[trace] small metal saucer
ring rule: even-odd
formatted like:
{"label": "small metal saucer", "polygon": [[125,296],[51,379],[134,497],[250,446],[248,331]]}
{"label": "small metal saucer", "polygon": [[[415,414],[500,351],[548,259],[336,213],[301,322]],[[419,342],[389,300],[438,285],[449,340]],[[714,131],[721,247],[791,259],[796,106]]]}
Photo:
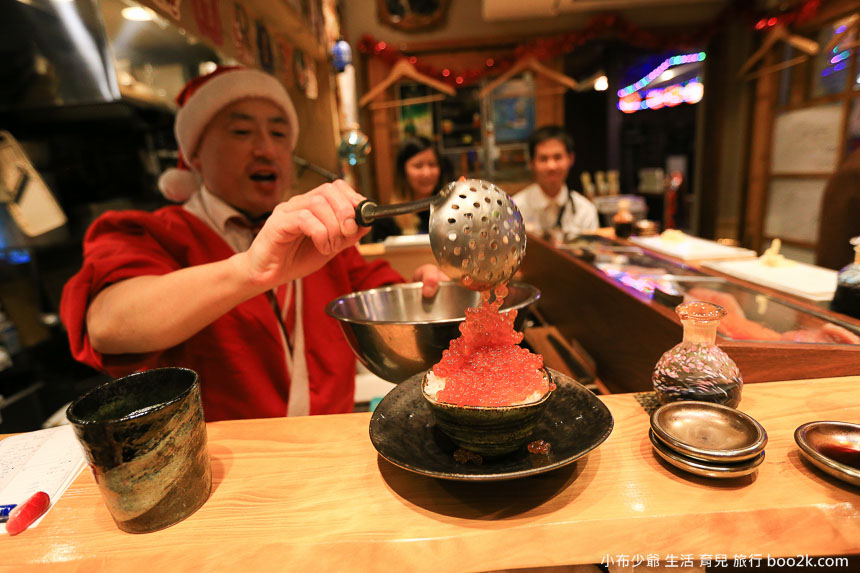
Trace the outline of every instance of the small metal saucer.
{"label": "small metal saucer", "polygon": [[797,428],[794,435],[796,443],[799,445],[801,452],[811,463],[825,472],[841,480],[856,486],[860,486],[860,424],[834,421],[816,421],[804,424]]}
{"label": "small metal saucer", "polygon": [[713,478],[732,478],[744,476],[754,472],[763,461],[766,453],[762,450],[757,456],[739,463],[729,464],[724,464],[709,462],[705,462],[684,456],[673,450],[655,436],[654,430],[649,430],[649,437],[656,453],[667,462],[680,469],[696,475]]}
{"label": "small metal saucer", "polygon": [[666,404],[657,409],[651,416],[651,427],[657,438],[670,448],[684,456],[708,462],[731,464],[751,459],[760,454],[767,442],[767,435],[763,427],[755,419],[733,408],[713,403],[697,401],[679,401]]}

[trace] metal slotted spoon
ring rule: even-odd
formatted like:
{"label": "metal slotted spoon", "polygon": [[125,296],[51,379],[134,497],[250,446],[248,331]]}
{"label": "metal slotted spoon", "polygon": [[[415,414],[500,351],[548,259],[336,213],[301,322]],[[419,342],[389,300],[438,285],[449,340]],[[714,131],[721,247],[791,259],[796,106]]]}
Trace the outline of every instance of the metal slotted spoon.
{"label": "metal slotted spoon", "polygon": [[430,209],[429,232],[432,251],[443,272],[472,290],[482,291],[507,282],[519,267],[525,254],[526,236],[522,216],[510,196],[492,183],[478,179],[463,179],[449,184],[437,195],[417,201],[381,207],[371,201],[364,201],[356,207],[356,222],[367,227],[376,219]]}

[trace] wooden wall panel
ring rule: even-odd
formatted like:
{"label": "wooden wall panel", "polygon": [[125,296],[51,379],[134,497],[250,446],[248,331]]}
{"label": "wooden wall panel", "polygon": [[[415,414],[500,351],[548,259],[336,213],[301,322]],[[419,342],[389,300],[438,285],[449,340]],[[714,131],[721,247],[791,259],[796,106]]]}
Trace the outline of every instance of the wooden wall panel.
{"label": "wooden wall panel", "polygon": [[[390,202],[394,187],[395,156],[398,143],[396,107],[373,109],[371,102],[362,112],[372,128],[368,131],[373,146],[372,163],[375,173],[374,189],[360,189],[364,194],[383,203]],[[549,124],[564,124],[564,90],[556,83],[540,75],[535,75],[535,126]],[[454,50],[447,43],[443,52],[421,52],[420,56],[423,63],[439,68],[449,65],[456,69],[476,68],[486,65],[487,58],[508,54],[503,48]],[[389,74],[392,67],[378,58],[364,57],[363,61],[368,89],[382,82]],[[532,181],[504,182],[506,191],[512,194]],[[563,59],[557,58],[544,64],[553,70],[563,72]],[[377,101],[394,100],[395,96],[393,87],[385,96],[380,96]]]}
{"label": "wooden wall panel", "polygon": [[[770,169],[771,139],[774,117],[774,111],[777,95],[777,84],[778,74],[766,74],[758,79],[756,87],[754,107],[751,124],[750,167],[745,220],[743,232],[743,244],[759,252],[762,246],[762,234]],[[776,57],[772,51],[765,56],[761,66],[770,66],[776,63]]]}

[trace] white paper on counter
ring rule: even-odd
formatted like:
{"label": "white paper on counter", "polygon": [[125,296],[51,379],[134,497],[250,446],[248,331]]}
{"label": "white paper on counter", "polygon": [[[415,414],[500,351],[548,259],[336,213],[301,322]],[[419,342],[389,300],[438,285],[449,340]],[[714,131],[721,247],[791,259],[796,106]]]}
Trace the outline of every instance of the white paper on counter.
{"label": "white paper on counter", "polygon": [[714,261],[703,263],[704,266],[735,277],[814,301],[827,301],[832,299],[836,289],[838,275],[837,271],[804,263],[798,262],[789,266],[773,267],[762,264],[759,259],[738,261]]}
{"label": "white paper on counter", "polygon": [[[71,425],[56,427],[12,436],[0,441],[0,505],[14,504],[19,505],[23,503],[38,491],[43,491],[50,496],[50,508],[29,527],[36,527],[77,477],[85,465],[85,457]],[[5,525],[0,534],[6,534]]]}

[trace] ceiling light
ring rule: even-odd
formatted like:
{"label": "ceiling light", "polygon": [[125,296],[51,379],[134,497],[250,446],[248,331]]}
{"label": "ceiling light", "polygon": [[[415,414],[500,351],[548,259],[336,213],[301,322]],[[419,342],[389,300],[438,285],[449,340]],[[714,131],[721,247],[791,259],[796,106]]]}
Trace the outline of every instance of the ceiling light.
{"label": "ceiling light", "polygon": [[123,8],[121,12],[122,17],[128,20],[141,22],[146,21],[150,21],[154,18],[151,10],[147,8],[138,6],[129,7]]}

